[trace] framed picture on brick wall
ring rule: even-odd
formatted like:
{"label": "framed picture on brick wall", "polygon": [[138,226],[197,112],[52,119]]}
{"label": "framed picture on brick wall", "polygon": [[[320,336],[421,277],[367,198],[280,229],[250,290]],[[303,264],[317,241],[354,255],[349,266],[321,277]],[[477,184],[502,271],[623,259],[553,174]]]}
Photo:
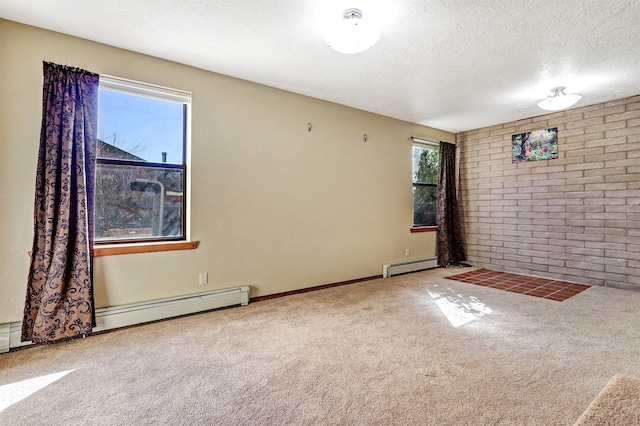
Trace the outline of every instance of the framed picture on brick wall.
{"label": "framed picture on brick wall", "polygon": [[531,161],[558,159],[558,129],[556,127],[542,130],[516,134],[512,135],[512,163],[517,163]]}

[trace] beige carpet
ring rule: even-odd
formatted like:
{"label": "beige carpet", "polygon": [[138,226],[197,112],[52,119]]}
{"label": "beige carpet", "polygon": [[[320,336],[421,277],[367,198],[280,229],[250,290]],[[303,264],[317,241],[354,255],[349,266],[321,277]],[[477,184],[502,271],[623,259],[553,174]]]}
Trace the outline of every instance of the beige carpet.
{"label": "beige carpet", "polygon": [[640,380],[636,380],[622,375],[616,375],[598,395],[574,425],[579,426],[616,425],[640,425]]}
{"label": "beige carpet", "polygon": [[0,355],[0,402],[13,398],[39,377],[52,382],[0,411],[0,425],[460,425],[572,425],[610,379],[617,373],[640,379],[640,294],[594,286],[562,303],[444,279],[468,269],[439,269],[258,302],[249,305],[122,330],[61,344],[35,347]]}

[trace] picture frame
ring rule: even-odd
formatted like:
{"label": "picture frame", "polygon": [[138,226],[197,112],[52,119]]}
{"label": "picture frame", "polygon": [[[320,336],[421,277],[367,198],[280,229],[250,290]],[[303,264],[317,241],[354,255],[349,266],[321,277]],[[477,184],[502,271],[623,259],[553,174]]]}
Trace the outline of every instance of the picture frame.
{"label": "picture frame", "polygon": [[531,161],[550,160],[558,158],[558,127],[545,129],[512,135],[512,163],[518,163]]}

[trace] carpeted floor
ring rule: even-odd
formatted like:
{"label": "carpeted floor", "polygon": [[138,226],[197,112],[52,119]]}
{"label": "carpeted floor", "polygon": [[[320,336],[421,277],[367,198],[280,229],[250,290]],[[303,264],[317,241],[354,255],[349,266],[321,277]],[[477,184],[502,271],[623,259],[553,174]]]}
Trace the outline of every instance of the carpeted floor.
{"label": "carpeted floor", "polygon": [[622,375],[615,375],[612,379],[598,395],[581,416],[574,426],[631,425],[640,425],[640,380],[636,380]]}
{"label": "carpeted floor", "polygon": [[640,293],[593,286],[561,303],[556,301],[445,279],[466,269],[437,269],[258,302],[249,305],[121,330],[61,344],[34,347],[0,355],[0,401],[13,398],[40,377],[40,389],[0,411],[1,425],[141,425],[150,424],[193,425],[310,425],[572,425],[616,373],[640,379]]}

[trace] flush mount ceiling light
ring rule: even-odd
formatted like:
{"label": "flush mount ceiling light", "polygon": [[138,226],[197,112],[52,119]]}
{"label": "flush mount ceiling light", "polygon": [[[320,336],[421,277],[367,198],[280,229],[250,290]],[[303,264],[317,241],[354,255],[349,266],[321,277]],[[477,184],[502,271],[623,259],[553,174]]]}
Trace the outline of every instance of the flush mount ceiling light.
{"label": "flush mount ceiling light", "polygon": [[358,9],[353,8],[345,11],[342,19],[330,27],[325,33],[324,40],[331,48],[341,53],[348,54],[354,54],[362,52],[370,48],[377,43],[381,35],[381,31],[379,27],[369,21],[362,19],[362,12]]}
{"label": "flush mount ceiling light", "polygon": [[561,110],[567,108],[568,108],[578,102],[581,98],[581,96],[576,94],[570,95],[566,95],[564,92],[565,86],[559,86],[551,89],[552,95],[550,95],[545,99],[539,102],[537,106],[543,109],[553,111]]}

